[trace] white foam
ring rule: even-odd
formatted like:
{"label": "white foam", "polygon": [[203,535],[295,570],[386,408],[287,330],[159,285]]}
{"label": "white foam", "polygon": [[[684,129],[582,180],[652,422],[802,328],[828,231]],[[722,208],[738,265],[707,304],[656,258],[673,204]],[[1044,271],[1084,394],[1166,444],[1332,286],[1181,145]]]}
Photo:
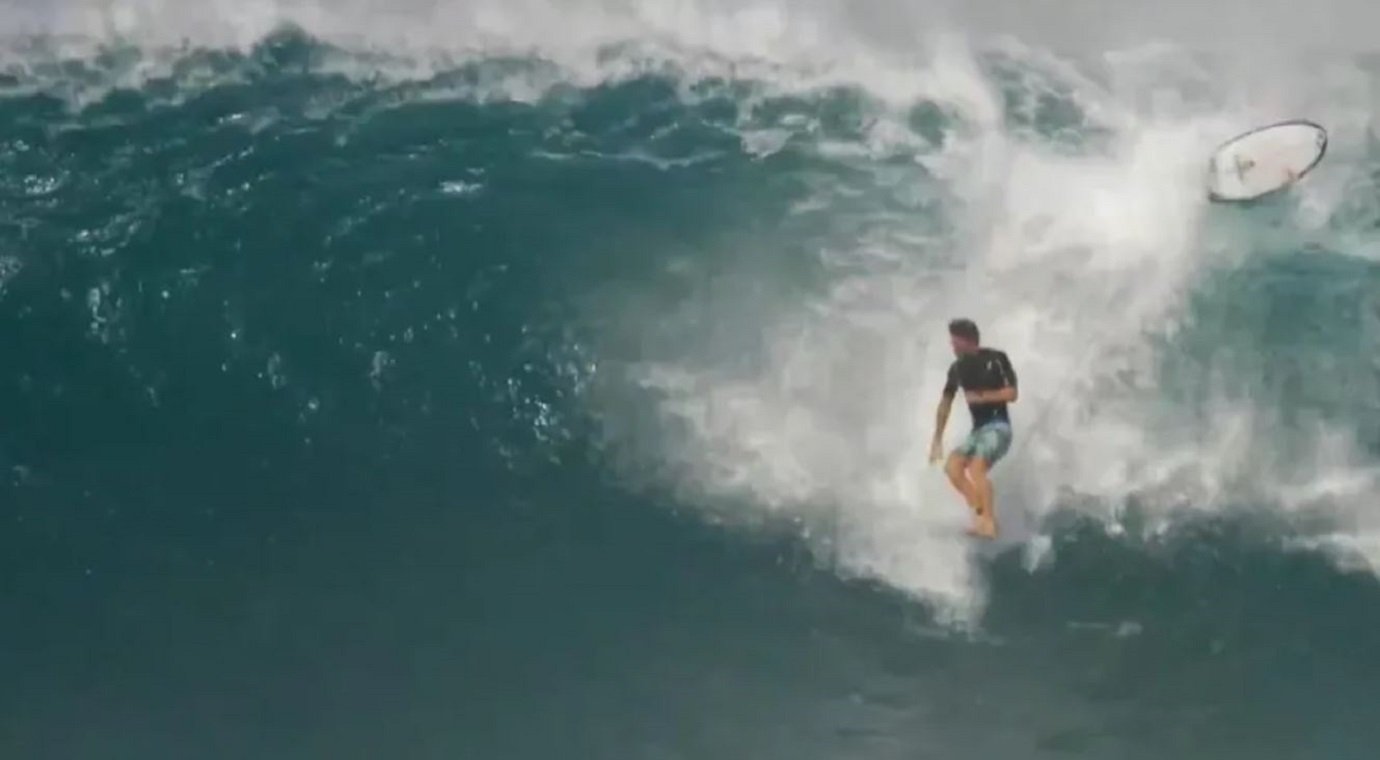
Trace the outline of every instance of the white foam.
{"label": "white foam", "polygon": [[[1164,505],[1215,509],[1245,482],[1260,492],[1294,494],[1281,508],[1335,508],[1346,499],[1320,481],[1368,482],[1348,440],[1325,430],[1331,469],[1278,471],[1272,435],[1283,434],[1267,409],[1223,392],[1207,422],[1163,400],[1156,388],[1153,334],[1172,334],[1187,291],[1212,267],[1229,265],[1250,250],[1236,238],[1212,239],[1201,191],[1202,160],[1211,146],[1245,126],[1307,111],[1335,125],[1333,150],[1342,153],[1368,123],[1370,83],[1349,67],[1282,66],[1283,46],[1226,59],[1242,62],[1224,82],[1172,42],[1115,51],[1093,40],[1122,33],[1118,12],[1081,0],[1035,6],[1014,0],[915,4],[701,0],[502,0],[462,2],[68,0],[0,10],[10,34],[71,35],[49,43],[55,56],[84,55],[118,40],[144,48],[150,60],[118,73],[126,85],[160,72],[188,46],[246,48],[286,22],[356,53],[386,53],[389,59],[345,57],[332,65],[421,79],[464,62],[513,53],[550,63],[444,96],[533,100],[561,82],[585,86],[666,69],[692,83],[712,76],[759,83],[761,98],[851,84],[867,92],[870,122],[855,136],[821,138],[808,116],[762,124],[752,107],[738,126],[749,152],[767,158],[797,138],[825,159],[848,164],[866,179],[817,181],[794,215],[864,232],[812,240],[819,262],[833,271],[828,291],[788,302],[751,302],[731,283],[676,312],[660,304],[629,309],[626,323],[691,337],[674,354],[650,357],[635,368],[635,382],[659,395],[656,411],[679,426],[625,440],[711,510],[738,504],[724,519],[796,521],[843,572],[876,577],[935,602],[955,620],[969,620],[981,610],[983,590],[971,544],[956,531],[967,515],[924,458],[934,407],[949,358],[942,324],[959,313],[977,317],[991,343],[1010,351],[1022,379],[1023,398],[1014,408],[1018,447],[998,471],[999,502],[1010,512],[1045,510],[1064,488],[1092,494],[1113,526],[1121,498],[1148,492]],[[1005,97],[1014,93],[1029,119],[1050,96],[1073,107],[1106,137],[1059,149],[1032,127],[1007,122]],[[1228,34],[1210,23],[1222,6],[1126,4],[1127,32],[1210,33],[1218,46]],[[1003,94],[971,49],[989,44],[968,25],[1020,34],[994,48],[1019,62],[1022,80]],[[1310,177],[1311,203],[1297,220],[1321,230],[1345,177],[1322,168]],[[1276,6],[1251,18],[1299,18],[1288,47],[1341,40],[1307,25],[1328,12],[1316,4],[1295,12]],[[907,110],[924,99],[942,106],[949,121],[941,146],[910,128]],[[1105,69],[1093,75],[1067,57],[1047,52],[1049,38],[1075,42]],[[744,331],[761,331],[762,353],[744,370],[738,341]],[[1352,250],[1380,250],[1380,241],[1363,236],[1341,241]],[[959,406],[947,442],[953,444],[968,423]],[[1048,560],[1036,537],[1032,565]],[[600,401],[611,417],[623,398]],[[1352,4],[1357,14],[1374,15],[1373,4]],[[935,206],[951,226],[934,225]]]}
{"label": "white foam", "polygon": [[[689,432],[656,450],[708,497],[736,495],[767,511],[832,526],[831,554],[842,572],[874,575],[932,601],[956,620],[968,620],[981,609],[983,590],[969,543],[955,527],[967,517],[961,502],[925,463],[926,443],[949,355],[943,325],[953,315],[974,316],[992,343],[1010,352],[1022,379],[1023,399],[1013,407],[1018,443],[998,474],[999,501],[1009,519],[1050,509],[1068,489],[1096,497],[1086,502],[1114,527],[1129,495],[1150,509],[1224,510],[1252,497],[1281,510],[1297,508],[1277,494],[1315,482],[1321,469],[1283,466],[1285,436],[1333,446],[1330,458],[1353,476],[1362,467],[1346,434],[1283,428],[1273,410],[1225,389],[1204,388],[1210,418],[1176,404],[1158,390],[1156,338],[1172,339],[1192,288],[1215,268],[1235,265],[1250,249],[1213,251],[1202,188],[1203,158],[1215,144],[1253,116],[1207,103],[1172,102],[1172,115],[1161,119],[1154,103],[1099,90],[1090,80],[1067,77],[1068,97],[1097,119],[1107,138],[1076,155],[1008,129],[1001,117],[1000,96],[961,47],[950,47],[934,67],[962,96],[945,103],[960,120],[944,150],[935,154],[912,142],[916,163],[941,179],[948,193],[945,209],[959,229],[948,235],[917,234],[899,251],[894,243],[913,221],[882,213],[852,248],[822,248],[820,257],[839,272],[828,292],[795,304],[760,304],[751,324],[765,332],[766,352],[754,370],[743,372],[713,344],[685,346],[684,357],[656,362],[639,379],[666,399],[661,409]],[[867,142],[880,134],[890,147],[907,148],[884,113],[851,151],[830,147],[829,157],[892,179]],[[816,200],[805,208],[841,215],[841,200],[856,204],[857,188],[839,187],[833,204]],[[878,180],[870,196],[879,207],[899,203],[899,183]],[[966,410],[957,407],[946,440],[951,447],[967,428]],[[930,182],[917,167],[914,184]]]}

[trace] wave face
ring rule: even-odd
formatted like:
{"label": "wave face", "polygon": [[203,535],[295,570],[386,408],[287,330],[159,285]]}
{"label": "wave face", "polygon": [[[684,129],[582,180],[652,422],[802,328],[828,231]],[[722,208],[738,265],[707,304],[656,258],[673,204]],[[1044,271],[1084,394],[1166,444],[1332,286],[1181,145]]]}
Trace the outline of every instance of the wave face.
{"label": "wave face", "polygon": [[[842,4],[578,3],[560,8],[534,1],[502,4],[211,3],[200,9],[146,2],[8,6],[0,76],[0,478],[7,529],[1,533],[0,746],[7,757],[1237,757],[1370,757],[1380,739],[1374,702],[1380,525],[1373,506],[1380,455],[1380,209],[1371,110],[1375,63],[1282,10],[1255,25],[1295,24],[1293,48],[1263,52],[1249,27],[1198,48],[1192,6],[1089,24],[1076,1],[1041,19],[1002,3],[854,8]],[[966,512],[925,457],[949,355],[945,321],[970,315],[1021,376],[1014,447],[995,475],[1003,538],[987,547],[961,537]],[[1257,124],[1302,115],[1332,131],[1328,159],[1291,193],[1244,208],[1206,204],[1201,183],[1208,151]],[[947,443],[967,432],[967,411],[956,408]],[[1136,23],[1169,41],[1132,44]]]}

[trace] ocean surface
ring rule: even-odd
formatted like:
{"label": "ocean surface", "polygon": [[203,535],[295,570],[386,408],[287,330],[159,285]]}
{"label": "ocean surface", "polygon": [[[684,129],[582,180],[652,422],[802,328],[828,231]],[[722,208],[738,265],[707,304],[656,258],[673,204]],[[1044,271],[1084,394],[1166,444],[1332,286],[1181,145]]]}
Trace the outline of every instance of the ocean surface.
{"label": "ocean surface", "polygon": [[[0,757],[15,760],[454,758],[466,759],[1375,758],[1380,736],[1380,147],[1372,130],[1380,73],[1375,57],[1293,37],[1286,49],[1250,35],[1311,30],[1275,10],[1208,50],[1139,10],[1145,37],[1110,34],[1118,13],[1068,2],[1063,25],[1005,6],[765,3],[205,3],[148,2],[5,4],[0,59]],[[950,353],[944,326],[954,316],[972,317],[1020,376],[1013,450],[994,475],[1002,537],[988,545],[962,536],[968,513],[925,457]],[[1290,192],[1247,206],[1209,205],[1202,186],[1208,153],[1235,133],[1285,118],[1313,118],[1332,133],[1326,160]],[[960,404],[945,439],[955,446],[969,426]]]}

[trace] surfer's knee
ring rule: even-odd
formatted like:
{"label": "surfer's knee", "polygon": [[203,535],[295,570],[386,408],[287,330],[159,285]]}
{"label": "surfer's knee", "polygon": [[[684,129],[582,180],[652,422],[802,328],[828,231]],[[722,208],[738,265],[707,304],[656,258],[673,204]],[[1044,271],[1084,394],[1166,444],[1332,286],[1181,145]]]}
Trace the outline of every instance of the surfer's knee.
{"label": "surfer's knee", "polygon": [[965,459],[957,453],[950,455],[945,465],[945,472],[952,480],[957,481],[962,478],[966,467]]}
{"label": "surfer's knee", "polygon": [[966,471],[969,476],[974,479],[985,478],[988,472],[989,466],[985,459],[981,457],[974,457],[969,459],[966,465]]}

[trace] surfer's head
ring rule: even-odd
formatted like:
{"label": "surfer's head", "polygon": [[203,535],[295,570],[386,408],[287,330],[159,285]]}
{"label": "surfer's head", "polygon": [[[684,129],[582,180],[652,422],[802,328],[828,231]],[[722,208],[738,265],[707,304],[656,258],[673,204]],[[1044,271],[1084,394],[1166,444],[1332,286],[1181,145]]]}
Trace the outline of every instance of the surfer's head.
{"label": "surfer's head", "polygon": [[949,322],[948,329],[951,339],[951,344],[955,354],[960,355],[976,351],[980,344],[980,336],[979,329],[973,321],[965,318],[958,318]]}

